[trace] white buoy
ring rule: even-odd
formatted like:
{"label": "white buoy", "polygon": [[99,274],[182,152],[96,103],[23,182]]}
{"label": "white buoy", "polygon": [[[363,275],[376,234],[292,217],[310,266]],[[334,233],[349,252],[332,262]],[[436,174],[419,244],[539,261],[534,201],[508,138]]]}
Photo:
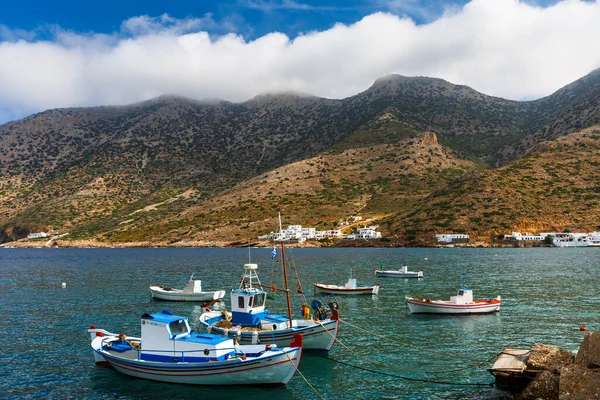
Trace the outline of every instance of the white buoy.
{"label": "white buoy", "polygon": [[62,282],[62,287],[64,290],[67,286],[66,282]]}

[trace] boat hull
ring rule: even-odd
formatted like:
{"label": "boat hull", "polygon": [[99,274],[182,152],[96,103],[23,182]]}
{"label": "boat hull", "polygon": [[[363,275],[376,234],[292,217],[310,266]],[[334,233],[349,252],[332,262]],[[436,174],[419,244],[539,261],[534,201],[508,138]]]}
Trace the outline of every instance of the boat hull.
{"label": "boat hull", "polygon": [[181,290],[174,289],[167,291],[156,286],[152,286],[154,287],[150,287],[152,298],[169,301],[190,301],[194,302],[207,301],[218,300],[225,296],[225,292],[223,291],[206,292],[196,293],[186,293]]}
{"label": "boat hull", "polygon": [[134,377],[164,382],[200,385],[270,385],[279,386],[287,384],[297,370],[301,355],[301,348],[273,349],[268,351],[257,357],[237,358],[224,361],[198,362],[156,362],[141,360],[131,354],[116,355],[102,349],[102,338],[97,338],[92,343],[95,355],[102,358],[105,362],[119,372]]}
{"label": "boat hull", "polygon": [[328,294],[341,295],[378,295],[379,285],[371,287],[346,288],[339,286],[331,285],[327,285],[315,283],[314,285],[314,289],[316,293]]}
{"label": "boat hull", "polygon": [[[226,329],[211,325],[206,321],[221,315],[215,311],[201,317],[200,322],[208,329],[210,333],[223,335],[232,338],[238,338],[240,344],[275,344],[279,347],[288,347],[294,339],[293,334],[301,334],[303,338],[302,347],[305,350],[322,351],[329,351],[334,344],[338,334],[339,328],[339,320],[326,320],[319,322],[313,322],[310,320],[296,320],[299,325],[293,329],[283,329],[275,331],[239,332],[239,330],[233,329]],[[301,325],[306,322],[306,326]]]}
{"label": "boat hull", "polygon": [[407,304],[410,312],[414,314],[448,314],[452,315],[461,314],[483,314],[495,312],[499,312],[501,304],[499,300],[494,300],[490,301],[486,300],[479,301],[469,304],[453,304],[449,302],[441,301],[428,301],[408,299]]}
{"label": "boat hull", "polygon": [[423,272],[412,272],[414,271],[403,272],[400,270],[375,270],[375,276],[381,278],[423,278]]}

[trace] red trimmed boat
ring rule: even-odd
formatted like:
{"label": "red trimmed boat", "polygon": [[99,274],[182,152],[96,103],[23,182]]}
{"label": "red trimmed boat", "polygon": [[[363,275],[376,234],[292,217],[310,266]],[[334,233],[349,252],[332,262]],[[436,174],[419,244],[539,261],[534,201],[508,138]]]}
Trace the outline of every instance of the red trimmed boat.
{"label": "red trimmed boat", "polygon": [[449,301],[416,298],[410,297],[405,298],[410,312],[414,314],[482,314],[500,311],[501,302],[500,295],[496,298],[473,300],[473,292],[471,288],[464,287],[459,289],[456,296],[451,296]]}

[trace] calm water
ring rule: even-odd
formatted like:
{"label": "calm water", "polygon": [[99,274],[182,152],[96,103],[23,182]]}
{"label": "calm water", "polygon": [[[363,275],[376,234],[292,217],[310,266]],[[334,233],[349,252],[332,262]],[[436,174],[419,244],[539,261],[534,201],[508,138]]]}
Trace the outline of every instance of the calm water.
{"label": "calm water", "polygon": [[[502,398],[504,393],[490,386],[462,386],[429,382],[438,381],[460,384],[493,382],[488,372],[492,357],[507,346],[530,346],[537,342],[559,346],[569,351],[577,349],[583,336],[578,327],[583,324],[595,331],[600,330],[600,249],[586,248],[565,249],[546,248],[542,249],[293,249],[291,254],[304,287],[310,290],[313,281],[343,285],[352,272],[361,286],[377,283],[372,271],[377,267],[399,268],[405,259],[411,270],[425,269],[426,278],[419,280],[383,279],[378,297],[340,298],[342,324],[338,342],[327,358],[308,354],[303,357],[300,371],[321,396],[328,399],[415,399]],[[151,299],[148,285],[161,284],[181,288],[192,271],[202,279],[204,290],[227,289],[239,280],[243,264],[248,262],[248,249],[0,249],[0,338],[0,395],[15,398],[91,398],[95,399],[194,398],[231,398],[242,395],[253,400],[275,395],[279,399],[319,398],[298,373],[285,388],[206,388],[153,382],[130,378],[94,365],[86,328],[93,324],[111,331],[139,335],[141,313],[166,309],[194,320],[201,313],[198,304],[161,302]],[[503,306],[499,314],[455,317],[406,315],[405,295],[448,299],[459,288],[463,274],[476,298],[502,296]],[[252,261],[258,263],[262,283],[281,285],[271,270],[270,249],[251,249]],[[281,296],[268,304],[276,311],[284,311],[285,303]],[[293,310],[298,316],[301,299],[296,296]],[[61,282],[69,286],[61,290]]]}

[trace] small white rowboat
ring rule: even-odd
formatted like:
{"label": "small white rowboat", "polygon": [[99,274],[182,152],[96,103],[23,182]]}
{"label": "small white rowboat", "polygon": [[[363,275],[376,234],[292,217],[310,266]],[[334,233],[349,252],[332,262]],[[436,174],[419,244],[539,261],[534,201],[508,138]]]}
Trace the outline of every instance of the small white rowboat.
{"label": "small white rowboat", "polygon": [[355,278],[349,278],[348,282],[343,286],[324,284],[318,283],[314,283],[314,288],[317,293],[340,295],[377,295],[379,290],[379,283],[373,286],[367,287],[357,287],[356,280]]}
{"label": "small white rowboat", "polygon": [[219,300],[225,296],[225,291],[221,290],[218,291],[202,292],[201,280],[194,280],[192,274],[184,289],[175,289],[163,286],[164,285],[156,286],[150,286],[152,298],[171,301],[206,301]]}
{"label": "small white rowboat", "polygon": [[385,270],[383,269],[379,270],[375,270],[375,276],[382,278],[423,278],[423,269],[417,272],[413,271],[408,271],[408,267],[405,263],[400,270]]}

